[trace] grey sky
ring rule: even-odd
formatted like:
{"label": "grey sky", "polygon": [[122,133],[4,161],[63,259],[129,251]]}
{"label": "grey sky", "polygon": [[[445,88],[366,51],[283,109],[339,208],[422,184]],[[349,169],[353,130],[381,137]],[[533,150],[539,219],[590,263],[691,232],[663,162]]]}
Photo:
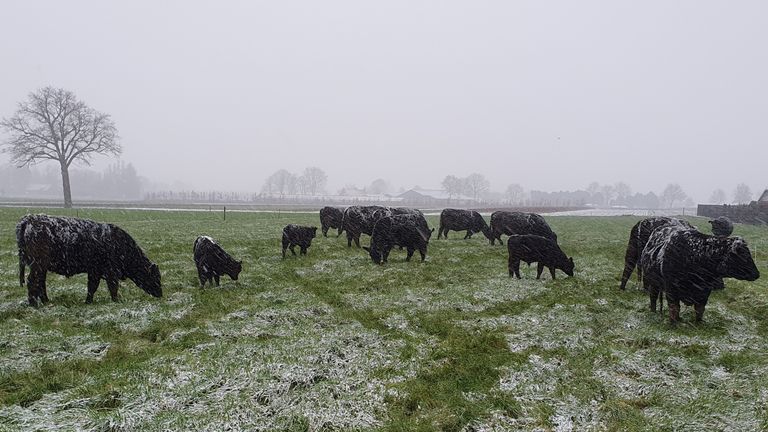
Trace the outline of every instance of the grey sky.
{"label": "grey sky", "polygon": [[0,17],[0,116],[9,116],[30,91],[49,84],[70,89],[91,106],[112,115],[121,134],[125,161],[133,162],[142,175],[163,183],[177,179],[201,189],[259,190],[266,176],[281,167],[297,173],[310,164],[325,169],[333,192],[346,183],[366,184],[380,176],[399,186],[437,187],[445,175],[485,174],[496,191],[516,182],[528,189],[554,190],[583,188],[590,182],[611,183],[624,179],[636,191],[661,191],[668,182],[677,182],[696,199],[705,200],[717,186],[731,193],[736,183],[745,182],[757,192],[768,185],[764,171],[768,157],[768,2],[762,1],[437,1],[279,1],[205,2],[3,1]]}

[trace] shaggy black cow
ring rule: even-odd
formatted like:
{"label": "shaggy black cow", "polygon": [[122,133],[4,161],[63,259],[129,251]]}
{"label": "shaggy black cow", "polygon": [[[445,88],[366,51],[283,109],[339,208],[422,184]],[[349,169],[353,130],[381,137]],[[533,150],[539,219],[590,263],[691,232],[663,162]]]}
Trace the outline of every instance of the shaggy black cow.
{"label": "shaggy black cow", "polygon": [[381,264],[386,263],[390,252],[394,246],[404,247],[407,251],[406,261],[410,261],[415,249],[420,252],[422,261],[425,260],[429,240],[434,229],[429,230],[426,226],[423,216],[412,214],[402,214],[383,217],[376,222],[372,234],[370,247],[362,247],[367,250],[374,263]]}
{"label": "shaggy black cow", "polygon": [[758,279],[760,274],[756,267],[746,242],[738,237],[721,237],[706,235],[696,230],[677,225],[658,228],[653,232],[642,253],[640,264],[644,272],[643,282],[650,295],[650,309],[655,312],[657,299],[661,299],[662,293],[666,295],[669,311],[670,322],[675,323],[679,320],[680,302],[694,306],[697,322],[701,321],[711,291],[726,277],[750,281]]}
{"label": "shaggy black cow", "polygon": [[509,255],[508,264],[509,276],[515,276],[520,280],[520,261],[528,263],[537,262],[537,280],[541,277],[544,267],[549,268],[552,278],[555,279],[555,273],[556,269],[560,269],[569,276],[573,276],[574,264],[573,259],[566,256],[555,241],[538,235],[513,235],[508,238],[508,243],[507,243]]}
{"label": "shaggy black cow", "polygon": [[327,233],[330,228],[339,229],[341,225],[344,213],[340,208],[326,206],[321,209],[320,212],[321,229],[324,237],[327,237]]}
{"label": "shaggy black cow", "polygon": [[724,217],[719,217],[708,222],[712,225],[712,231],[714,235],[718,236],[727,237],[731,235],[733,231],[733,224],[728,218]]}
{"label": "shaggy black cow", "polygon": [[551,229],[542,216],[534,213],[513,212],[505,211],[497,211],[492,213],[490,221],[490,228],[491,232],[490,243],[491,245],[495,244],[495,240],[499,240],[502,245],[501,235],[526,235],[528,234],[541,236],[557,242],[557,236]]}
{"label": "shaggy black cow", "polygon": [[442,236],[447,239],[447,235],[450,230],[459,231],[467,230],[464,239],[470,239],[474,233],[482,232],[489,241],[493,239],[490,228],[482,216],[476,211],[449,208],[442,211],[440,215],[440,223],[438,231],[438,239]]}
{"label": "shaggy black cow", "polygon": [[207,281],[212,284],[215,280],[215,285],[219,286],[220,280],[220,276],[227,275],[233,280],[238,280],[239,273],[242,271],[242,261],[237,261],[230,256],[225,250],[210,237],[206,236],[198,236],[194,243],[193,247],[194,261],[196,265],[202,289]]}
{"label": "shaggy black cow", "polygon": [[375,223],[379,218],[391,215],[391,208],[380,206],[350,206],[344,212],[341,225],[338,229],[338,237],[345,231],[347,232],[348,247],[351,247],[353,239],[355,243],[360,248],[359,238],[361,234],[372,234]]}
{"label": "shaggy black cow", "polygon": [[316,233],[317,227],[309,227],[290,224],[283,228],[282,237],[282,255],[284,259],[286,255],[286,249],[290,248],[291,254],[296,255],[294,248],[298,245],[300,248],[300,254],[306,255],[308,249],[311,245],[312,239],[316,237]]}
{"label": "shaggy black cow", "polygon": [[667,217],[650,217],[637,222],[632,228],[630,232],[628,244],[625,255],[625,265],[620,284],[620,289],[624,290],[629,279],[636,266],[637,266],[637,273],[638,283],[642,282],[642,269],[637,265],[643,250],[651,235],[656,229],[667,226],[678,226],[695,229],[691,224],[684,220]]}
{"label": "shaggy black cow", "polygon": [[88,288],[86,303],[91,303],[102,278],[106,281],[113,301],[118,301],[118,284],[120,280],[130,279],[139,287],[152,296],[162,297],[161,278],[158,266],[150,261],[131,236],[119,227],[110,224],[75,218],[40,215],[25,215],[16,226],[16,234],[19,257],[19,276],[22,287],[24,283],[25,264],[30,266],[30,273],[27,282],[29,304],[33,306],[49,301],[46,285],[46,277],[48,271],[69,277],[82,273],[88,273]]}

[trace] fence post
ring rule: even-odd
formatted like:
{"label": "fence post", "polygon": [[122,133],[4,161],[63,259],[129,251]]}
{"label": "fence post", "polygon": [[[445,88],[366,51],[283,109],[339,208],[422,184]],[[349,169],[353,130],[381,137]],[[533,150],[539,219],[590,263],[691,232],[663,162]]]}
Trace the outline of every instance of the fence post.
{"label": "fence post", "polygon": [[226,221],[226,206],[224,206],[224,221]]}

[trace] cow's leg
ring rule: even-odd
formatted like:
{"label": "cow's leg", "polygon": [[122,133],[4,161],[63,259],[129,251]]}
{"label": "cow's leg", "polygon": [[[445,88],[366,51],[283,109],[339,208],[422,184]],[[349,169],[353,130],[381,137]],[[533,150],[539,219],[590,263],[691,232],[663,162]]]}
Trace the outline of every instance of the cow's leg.
{"label": "cow's leg", "polygon": [[347,230],[347,235],[348,247],[351,247],[353,239],[353,235],[348,231]]}
{"label": "cow's leg", "polygon": [[409,246],[407,249],[407,255],[406,260],[407,262],[410,261],[415,250],[414,248]]}
{"label": "cow's leg", "polygon": [[109,277],[107,278],[106,279],[107,285],[110,293],[111,299],[114,303],[119,301],[118,291],[118,287],[119,283],[117,278],[115,277]]}
{"label": "cow's leg", "polygon": [[[200,287],[201,289],[204,288],[207,278],[204,274],[201,269],[198,268],[198,277],[200,281]],[[284,255],[284,249],[283,251],[283,257]]]}
{"label": "cow's leg", "polygon": [[300,254],[302,255],[306,255],[307,253],[307,247],[303,246],[301,246],[300,249]]}
{"label": "cow's leg", "polygon": [[95,292],[96,292],[100,282],[101,276],[97,274],[93,273],[88,273],[88,282],[86,302],[88,304],[92,303]]}
{"label": "cow's leg", "polygon": [[289,243],[288,239],[284,236],[282,240],[282,257],[285,258],[286,254],[286,249],[288,248],[289,244]]}
{"label": "cow's leg", "polygon": [[670,323],[675,324],[679,321],[680,303],[679,299],[672,299],[667,296],[667,301],[669,309],[669,315]]}
{"label": "cow's leg", "polygon": [[391,250],[390,248],[385,248],[382,252],[382,262],[386,263],[388,259],[389,254]]}
{"label": "cow's leg", "polygon": [[426,247],[423,247],[419,249],[419,250],[421,257],[421,261],[424,262],[426,257]]}
{"label": "cow's leg", "polygon": [[703,316],[705,308],[705,304],[695,304],[694,307],[696,316],[695,319],[696,322],[700,322],[703,320]]}
{"label": "cow's leg", "polygon": [[28,298],[29,305],[33,307],[37,307],[39,294],[38,293],[39,275],[40,271],[37,265],[33,264],[30,267],[30,272],[27,278]]}
{"label": "cow's leg", "polygon": [[466,239],[470,239],[472,235],[472,231],[471,230],[467,230],[467,231],[464,238],[466,241]]}
{"label": "cow's leg", "polygon": [[323,225],[322,228],[322,232],[325,238],[326,237],[327,239],[327,233],[329,229],[329,227],[325,225]]}
{"label": "cow's leg", "polygon": [[354,241],[356,245],[356,247],[360,248],[360,234],[358,234],[354,237]]}
{"label": "cow's leg", "polygon": [[44,304],[48,304],[49,300],[47,293],[47,272],[41,272],[39,282],[38,290],[40,301]]}
{"label": "cow's leg", "polygon": [[538,262],[537,265],[537,279],[540,279],[542,273],[544,269],[544,265],[542,262]]}
{"label": "cow's leg", "polygon": [[649,292],[650,304],[650,311],[655,313],[657,309],[657,299],[663,298],[660,295],[661,291],[655,286],[650,286],[646,283],[644,283],[644,288]]}
{"label": "cow's leg", "polygon": [[215,286],[220,286],[220,278],[218,274],[214,274],[213,277],[215,282]]}
{"label": "cow's leg", "polygon": [[510,272],[510,276],[514,275],[519,279],[521,279],[520,272],[520,260],[518,259],[510,259],[509,264]]}
{"label": "cow's leg", "polygon": [[295,248],[296,245],[295,244],[291,244],[289,247],[290,250],[292,254],[293,255],[295,256],[296,255]]}
{"label": "cow's leg", "polygon": [[550,266],[549,269],[553,280],[557,279],[556,278],[556,270],[554,266]]}

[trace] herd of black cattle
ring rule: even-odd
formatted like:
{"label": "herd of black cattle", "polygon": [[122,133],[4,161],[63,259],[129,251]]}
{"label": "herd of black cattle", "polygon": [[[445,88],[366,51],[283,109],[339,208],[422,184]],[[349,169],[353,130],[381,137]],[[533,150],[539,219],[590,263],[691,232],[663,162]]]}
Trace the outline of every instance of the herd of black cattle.
{"label": "herd of black cattle", "polygon": [[[760,276],[746,242],[739,237],[730,237],[733,227],[727,219],[711,220],[714,235],[704,234],[684,220],[666,217],[652,217],[640,221],[631,228],[620,287],[623,291],[634,269],[649,295],[651,311],[662,310],[662,294],[667,297],[670,321],[679,321],[680,302],[694,306],[697,321],[701,320],[711,291],[723,287],[723,277],[754,281]],[[159,267],[149,260],[131,236],[115,225],[84,219],[39,215],[25,215],[16,226],[19,261],[19,279],[22,286],[25,282],[25,266],[30,267],[27,283],[29,305],[48,302],[45,277],[49,271],[68,277],[84,272],[88,277],[86,303],[91,303],[101,280],[105,280],[113,300],[117,301],[118,281],[128,278],[150,295],[162,297]],[[497,211],[491,214],[490,226],[477,211],[446,209],[441,212],[438,237],[446,238],[449,231],[466,231],[465,240],[481,231],[492,245],[504,235],[509,235],[507,242],[509,275],[520,278],[520,262],[537,263],[537,279],[548,268],[554,280],[556,268],[573,277],[574,263],[558,246],[557,237],[541,215],[532,213]],[[360,248],[360,234],[370,235],[370,246],[364,248],[375,263],[384,264],[395,246],[407,249],[407,262],[418,249],[423,262],[432,233],[422,212],[416,209],[375,206],[351,206],[343,210],[329,206],[320,210],[321,231],[326,238],[330,228],[337,229],[338,236],[346,232],[348,248],[354,243]],[[208,282],[218,285],[220,276],[227,275],[237,281],[243,263],[234,259],[208,236],[198,236],[193,245],[193,255],[202,288]],[[317,228],[290,224],[284,228],[282,234],[282,258],[288,249],[295,255],[296,245],[304,255],[316,236]]]}

